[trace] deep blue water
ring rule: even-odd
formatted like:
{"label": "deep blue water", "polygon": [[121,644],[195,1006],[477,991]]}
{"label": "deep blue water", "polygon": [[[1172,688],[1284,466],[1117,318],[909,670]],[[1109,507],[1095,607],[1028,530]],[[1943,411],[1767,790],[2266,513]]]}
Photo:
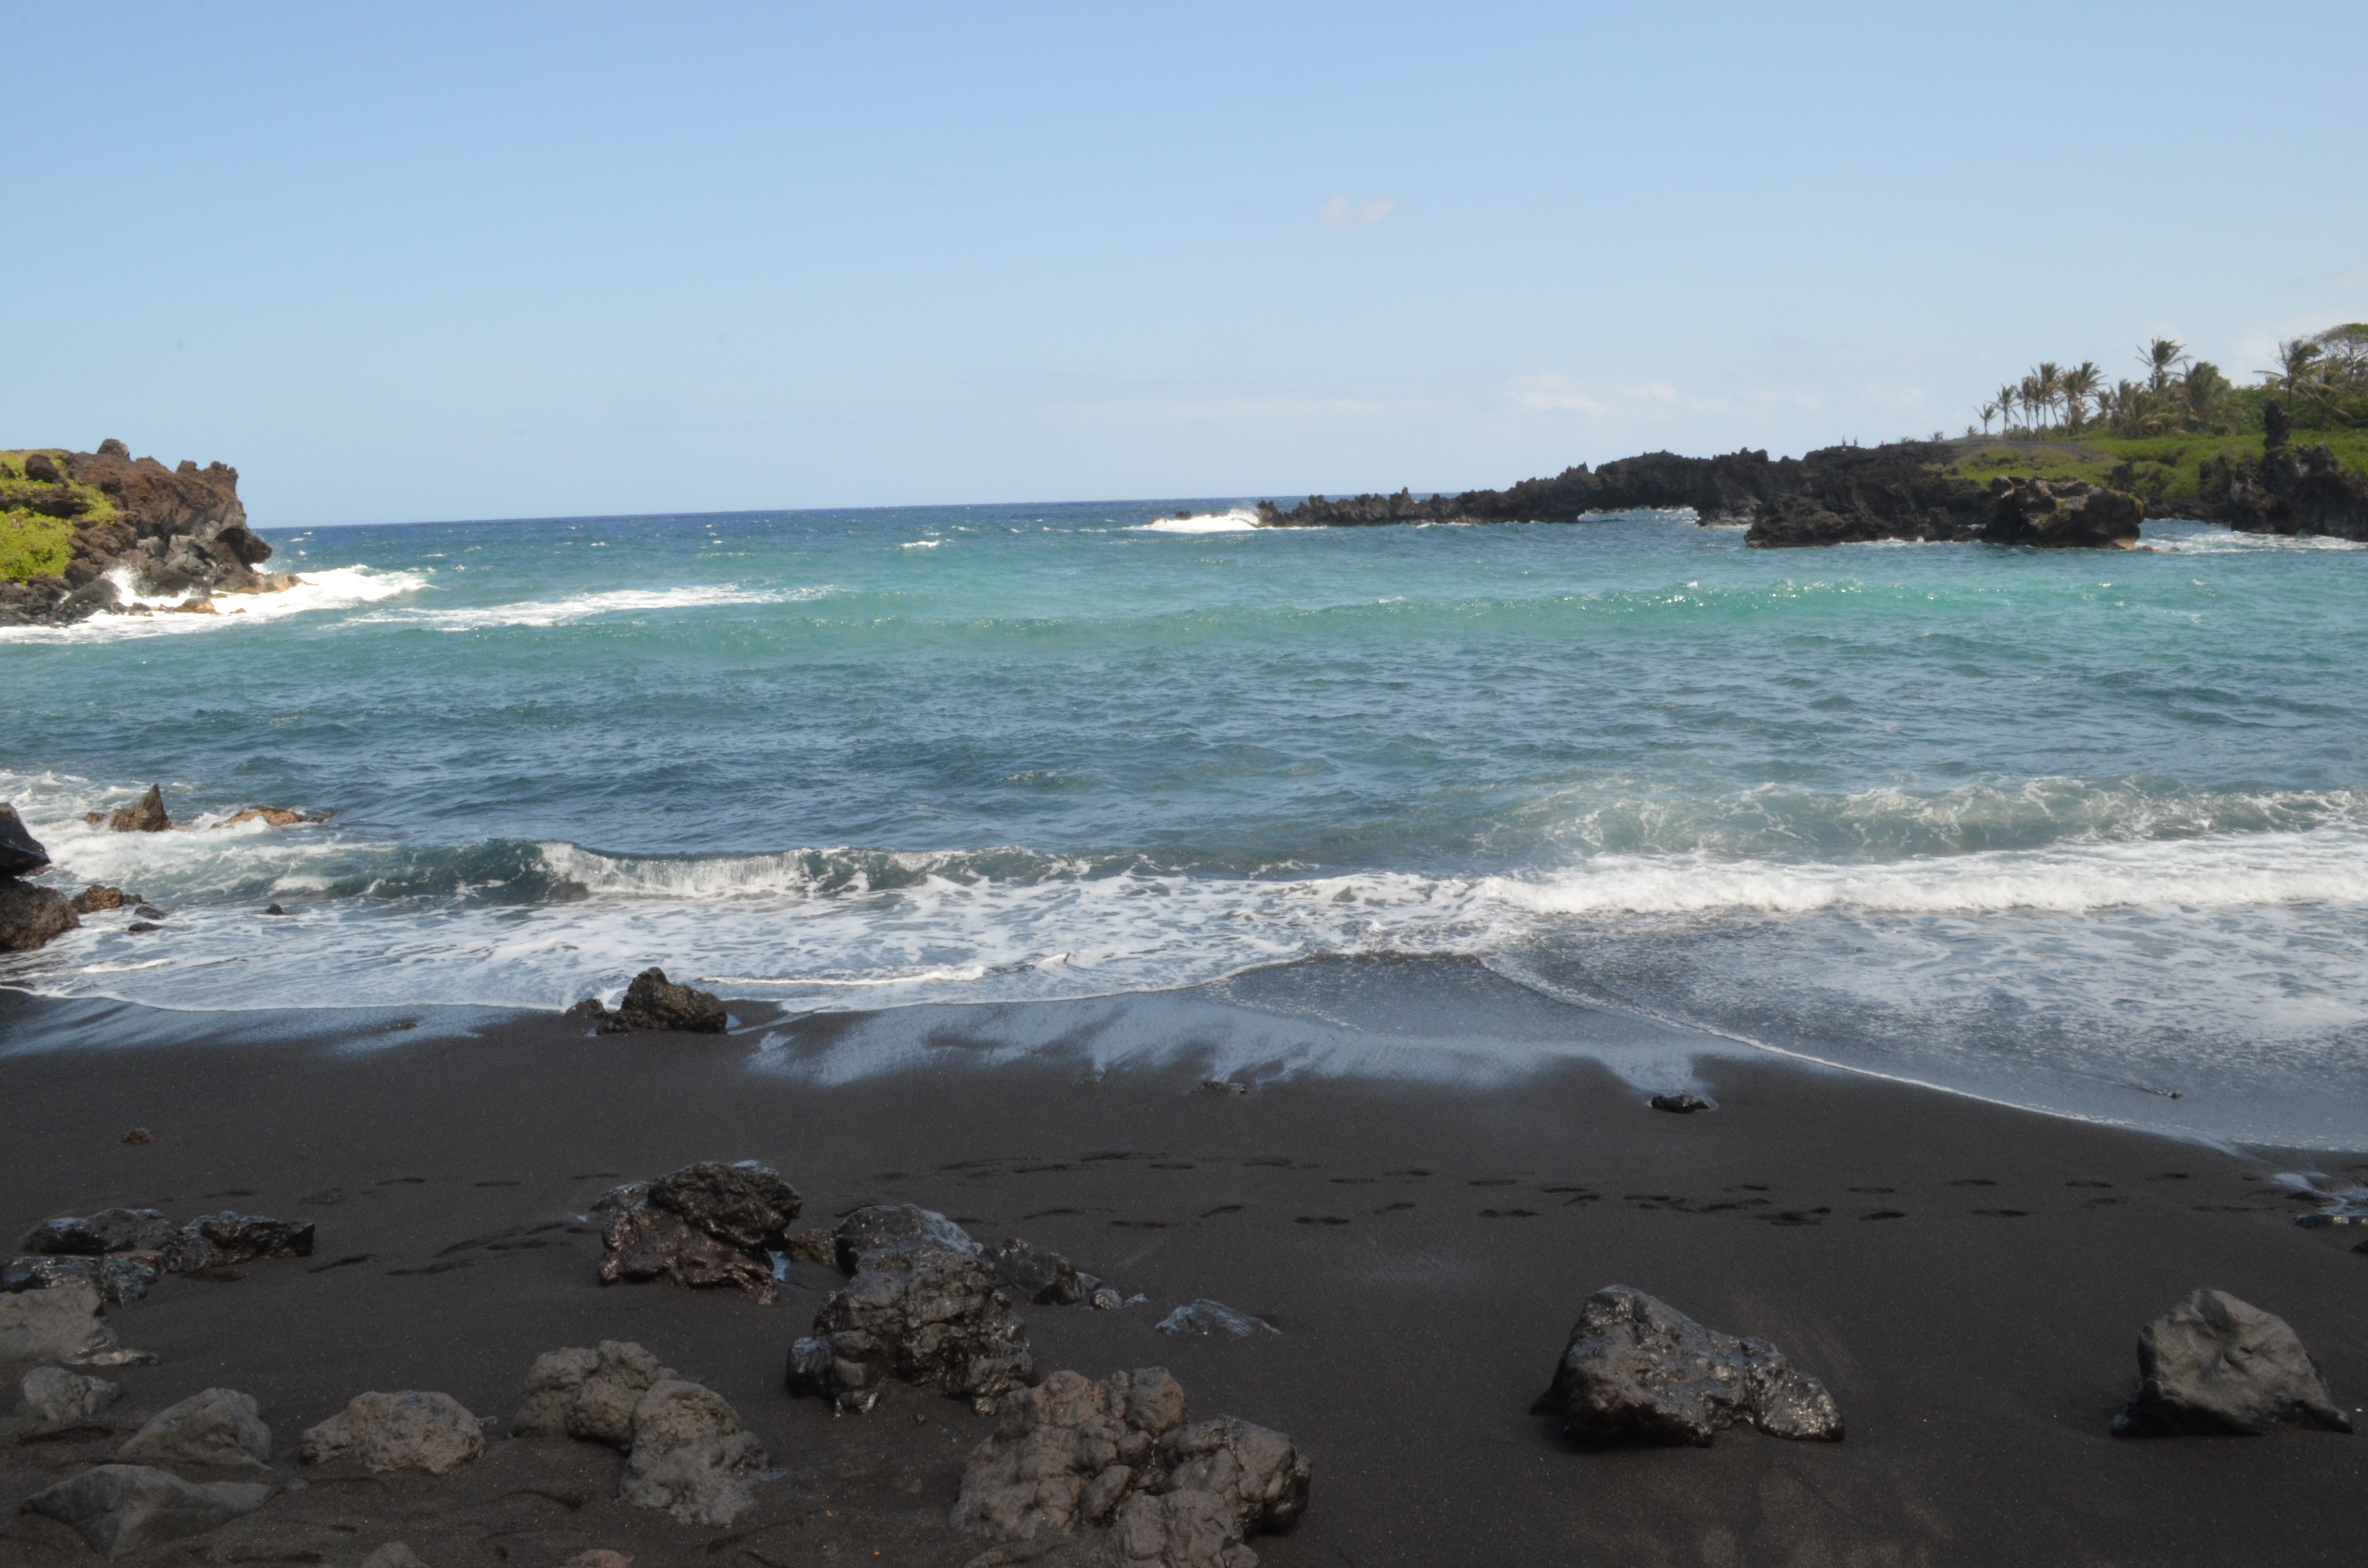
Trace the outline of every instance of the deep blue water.
{"label": "deep blue water", "polygon": [[[1190,985],[1329,954],[1464,955],[1525,990],[2034,1104],[2239,1136],[2368,1143],[2367,551],[2150,524],[2156,551],[2100,556],[1912,545],[1759,553],[1678,513],[1562,526],[1187,532],[1142,526],[1173,506],[1145,502],[267,531],[308,586],[238,616],[170,617],[0,635],[0,784],[59,858],[54,882],[127,884],[174,910],[165,932],[130,936],[114,916],[0,970],[11,983],[187,1008],[440,1004],[559,1006],[655,961],[733,994],[829,1008],[1050,997]],[[78,821],[159,779],[188,835],[108,835]],[[203,824],[254,803],[334,812],[324,827],[209,831]]]}

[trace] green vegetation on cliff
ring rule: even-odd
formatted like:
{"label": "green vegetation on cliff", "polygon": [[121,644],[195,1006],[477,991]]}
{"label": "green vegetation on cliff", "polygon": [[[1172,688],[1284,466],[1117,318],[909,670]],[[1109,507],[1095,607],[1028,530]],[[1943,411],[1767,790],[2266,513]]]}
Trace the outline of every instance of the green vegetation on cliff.
{"label": "green vegetation on cliff", "polygon": [[[2093,430],[2080,437],[1955,442],[1958,454],[1944,472],[1982,483],[1998,476],[2082,480],[2140,494],[2155,512],[2199,498],[2204,472],[2225,460],[2257,460],[2262,455],[2263,434],[2256,429],[2130,437]],[[2296,431],[2295,442],[2328,445],[2341,464],[2368,477],[2368,428]]]}
{"label": "green vegetation on cliff", "polygon": [[[111,499],[94,486],[77,483],[64,477],[65,452],[62,449],[0,450],[0,581],[25,581],[39,575],[62,574],[70,559],[74,537],[78,528],[113,521],[117,511]],[[60,477],[49,483],[44,473],[28,474],[28,461]]]}

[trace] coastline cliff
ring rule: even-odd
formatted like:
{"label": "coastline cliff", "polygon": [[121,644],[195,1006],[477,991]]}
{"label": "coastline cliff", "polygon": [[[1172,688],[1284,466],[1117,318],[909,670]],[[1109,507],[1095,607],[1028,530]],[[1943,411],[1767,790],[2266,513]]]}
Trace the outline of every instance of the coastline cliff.
{"label": "coastline cliff", "polygon": [[1907,441],[1874,448],[1832,447],[1778,460],[1753,449],[1704,459],[1656,452],[1522,482],[1508,488],[1417,497],[1408,491],[1333,499],[1315,495],[1287,511],[1261,501],[1257,520],[1263,527],[1334,527],[1424,523],[1574,522],[1597,515],[1647,509],[1691,509],[1704,526],[1746,526],[1753,548],[1793,548],[1892,540],[2072,548],[2135,548],[2146,514],[2222,523],[2245,532],[2323,534],[2368,540],[2368,478],[2341,462],[2328,447],[2292,448],[2282,412],[2272,416],[2260,457],[2223,454],[2198,466],[2193,493],[2148,503],[2127,464],[2064,462],[2060,445],[2022,457],[1984,441]]}
{"label": "coastline cliff", "polygon": [[293,574],[257,572],[272,548],[252,531],[236,492],[237,472],[217,461],[202,469],[188,460],[171,470],[152,457],[132,458],[122,441],[108,439],[95,453],[47,449],[0,451],[0,624],[67,624],[101,612],[150,613],[149,606],[126,602],[124,589],[145,597],[180,597],[173,609],[208,611],[213,595],[275,592],[297,583]]}

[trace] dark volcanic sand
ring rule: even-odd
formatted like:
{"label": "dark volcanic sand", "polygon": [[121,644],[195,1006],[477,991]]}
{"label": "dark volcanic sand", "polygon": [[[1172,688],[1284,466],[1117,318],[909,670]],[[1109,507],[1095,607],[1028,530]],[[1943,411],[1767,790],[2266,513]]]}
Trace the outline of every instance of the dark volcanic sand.
{"label": "dark volcanic sand", "polygon": [[[2368,1392],[2368,1259],[2348,1250],[2358,1232],[2299,1230],[2262,1162],[1876,1081],[1761,1063],[1710,1063],[1715,1113],[1663,1115],[1603,1071],[1564,1068],[1508,1092],[1311,1079],[1212,1096],[1186,1073],[1082,1080],[1078,1065],[930,1069],[832,1087],[746,1071],[749,1036],[586,1038],[552,1019],[357,1053],[319,1043],[15,1054],[0,1061],[9,1149],[0,1174],[0,1227],[119,1204],[314,1217],[315,1257],[246,1265],[233,1281],[170,1278],[114,1319],[160,1365],[123,1369],[116,1436],[0,1449],[0,1488],[13,1501],[106,1454],[140,1415],[211,1384],[256,1395],[297,1490],[218,1533],[142,1561],[354,1563],[382,1540],[404,1539],[432,1566],[555,1563],[586,1546],[615,1547],[646,1564],[963,1563],[982,1549],[944,1528],[964,1456],[989,1426],[960,1404],[899,1388],[869,1417],[838,1419],[782,1392],[783,1355],[836,1278],[807,1264],[771,1310],[734,1295],[595,1283],[596,1237],[568,1221],[613,1183],[701,1159],[764,1159],[802,1189],[813,1224],[863,1201],[910,1200],[947,1211],[988,1242],[1018,1233],[1151,1300],[1130,1311],[1025,1310],[1040,1369],[1168,1366],[1202,1415],[1229,1412],[1289,1432],[1315,1467],[1314,1504],[1297,1531],[1252,1542],[1268,1564],[2357,1562],[2368,1442],[2323,1434],[2133,1443],[2105,1435],[2132,1382],[2137,1327],[2198,1285],[2226,1289],[2290,1321],[2349,1405]],[[630,1338],[727,1395],[787,1472],[731,1530],[693,1529],[612,1501],[619,1459],[585,1444],[494,1439],[484,1460],[443,1480],[299,1470],[296,1436],[362,1390],[438,1389],[506,1423],[539,1352]],[[1652,1291],[1713,1327],[1770,1337],[1836,1393],[1850,1431],[1838,1447],[1728,1433],[1711,1450],[1579,1451],[1530,1414],[1583,1296],[1614,1280]],[[1286,1332],[1253,1342],[1173,1340],[1151,1327],[1170,1306],[1203,1294],[1267,1316]],[[0,1561],[28,1565],[94,1561],[62,1526],[7,1515]],[[43,1006],[0,999],[0,1047],[39,1040]]]}

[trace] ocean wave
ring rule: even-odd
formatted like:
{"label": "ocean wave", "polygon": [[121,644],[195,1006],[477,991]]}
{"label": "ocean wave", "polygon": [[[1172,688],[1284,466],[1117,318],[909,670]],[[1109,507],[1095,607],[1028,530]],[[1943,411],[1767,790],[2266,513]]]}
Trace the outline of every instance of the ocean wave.
{"label": "ocean wave", "polygon": [[189,634],[379,603],[427,586],[427,576],[414,573],[358,566],[305,570],[295,586],[276,593],[215,595],[213,613],[162,613],[165,608],[184,602],[179,596],[139,596],[124,572],[109,574],[125,603],[138,603],[158,612],[143,616],[103,613],[68,626],[0,627],[0,642],[87,643]]}
{"label": "ocean wave", "polygon": [[376,621],[414,621],[445,631],[462,631],[499,627],[546,628],[605,616],[647,614],[715,608],[805,602],[828,597],[839,591],[831,585],[787,589],[749,589],[734,583],[659,589],[616,589],[582,592],[550,600],[529,600],[495,606],[417,606],[365,618]]}
{"label": "ocean wave", "polygon": [[1147,531],[1185,534],[1245,531],[1258,528],[1256,514],[1246,508],[1236,507],[1221,514],[1211,514],[1184,517],[1163,517],[1148,523],[1134,526],[1127,531]]}

